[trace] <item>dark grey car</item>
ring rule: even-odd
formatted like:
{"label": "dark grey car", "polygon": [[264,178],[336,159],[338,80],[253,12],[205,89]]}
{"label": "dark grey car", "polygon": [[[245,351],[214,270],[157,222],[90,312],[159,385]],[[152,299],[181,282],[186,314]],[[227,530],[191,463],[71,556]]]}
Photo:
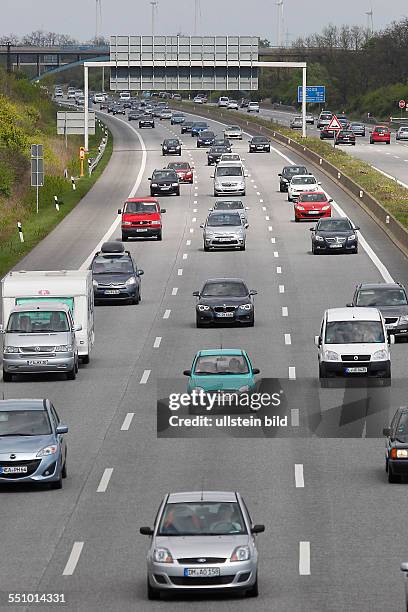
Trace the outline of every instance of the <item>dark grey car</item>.
{"label": "dark grey car", "polygon": [[370,307],[374,307],[378,308],[383,316],[388,334],[392,334],[397,338],[408,338],[408,300],[405,288],[399,283],[362,283],[357,286],[353,297],[353,301],[349,306]]}

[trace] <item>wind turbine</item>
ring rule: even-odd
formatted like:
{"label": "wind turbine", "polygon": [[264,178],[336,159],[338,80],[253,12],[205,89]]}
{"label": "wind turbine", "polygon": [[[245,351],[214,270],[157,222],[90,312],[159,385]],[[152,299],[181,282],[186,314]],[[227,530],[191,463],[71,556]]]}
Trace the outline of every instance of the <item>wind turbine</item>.
{"label": "wind turbine", "polygon": [[365,13],[367,17],[367,31],[368,29],[369,34],[373,34],[373,8],[371,3],[370,5],[370,10]]}
{"label": "wind turbine", "polygon": [[99,37],[102,24],[102,0],[96,0],[96,4],[95,25],[95,38],[97,41]]}
{"label": "wind turbine", "polygon": [[284,22],[284,0],[278,0],[276,1],[277,11],[277,45],[278,47],[282,47],[282,37]]}
{"label": "wind turbine", "polygon": [[151,13],[152,33],[153,38],[155,35],[155,25],[156,19],[158,12],[158,0],[152,0],[150,1],[151,7]]}
{"label": "wind turbine", "polygon": [[195,0],[194,21],[194,34],[196,37],[197,33],[197,28],[199,24],[200,26],[201,16],[201,0]]}

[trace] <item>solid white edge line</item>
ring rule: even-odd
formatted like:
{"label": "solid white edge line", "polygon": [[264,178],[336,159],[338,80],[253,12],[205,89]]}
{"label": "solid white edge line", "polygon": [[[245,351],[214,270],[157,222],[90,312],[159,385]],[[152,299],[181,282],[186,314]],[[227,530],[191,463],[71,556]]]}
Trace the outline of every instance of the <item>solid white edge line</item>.
{"label": "solid white edge line", "polygon": [[63,576],[69,576],[73,575],[80,557],[84,544],[84,542],[74,542],[71,552],[65,567],[63,571]]}
{"label": "solid white edge line", "polygon": [[128,431],[129,429],[135,413],[131,412],[128,412],[125,417],[121,427],[121,431]]}
{"label": "solid white edge line", "polygon": [[141,378],[139,384],[146,384],[149,378],[151,372],[150,368],[149,370],[145,369],[143,373]]}
{"label": "solid white edge line", "polygon": [[103,473],[99,484],[97,489],[97,493],[102,493],[106,492],[111,477],[113,472],[113,468],[106,468]]}
{"label": "solid white edge line", "polygon": [[304,473],[303,464],[295,464],[295,482],[296,488],[304,488]]}
{"label": "solid white edge line", "polygon": [[299,575],[311,575],[310,566],[310,541],[300,541],[299,544]]}

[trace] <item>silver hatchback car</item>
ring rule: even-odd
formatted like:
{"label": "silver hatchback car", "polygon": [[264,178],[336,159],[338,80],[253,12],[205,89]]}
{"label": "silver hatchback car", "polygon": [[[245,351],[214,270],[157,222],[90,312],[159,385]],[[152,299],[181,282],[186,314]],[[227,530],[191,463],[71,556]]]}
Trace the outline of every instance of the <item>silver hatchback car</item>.
{"label": "silver hatchback car", "polygon": [[203,228],[203,247],[205,252],[217,248],[238,248],[242,251],[246,249],[246,231],[248,224],[242,218],[238,211],[216,210],[209,213],[205,224],[201,224],[200,227]]}
{"label": "silver hatchback car", "polygon": [[256,545],[256,534],[265,531],[264,525],[254,525],[241,495],[236,492],[204,491],[168,493],[161,504],[153,527],[140,527],[140,534],[151,536],[151,543],[147,556],[147,599],[159,599],[162,592],[187,591],[237,591],[254,598],[258,595],[258,553]]}

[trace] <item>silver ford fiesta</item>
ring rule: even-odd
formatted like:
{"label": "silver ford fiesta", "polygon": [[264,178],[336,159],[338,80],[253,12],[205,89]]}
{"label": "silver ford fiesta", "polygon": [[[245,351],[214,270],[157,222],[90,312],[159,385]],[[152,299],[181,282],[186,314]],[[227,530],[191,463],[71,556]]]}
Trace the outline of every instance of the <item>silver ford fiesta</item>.
{"label": "silver ford fiesta", "polygon": [[147,556],[147,599],[159,599],[162,592],[181,591],[239,591],[248,596],[255,598],[258,594],[258,554],[255,535],[264,531],[264,525],[252,524],[251,518],[240,494],[236,492],[204,491],[168,493],[161,504],[153,527],[140,527],[140,533],[152,537]]}

